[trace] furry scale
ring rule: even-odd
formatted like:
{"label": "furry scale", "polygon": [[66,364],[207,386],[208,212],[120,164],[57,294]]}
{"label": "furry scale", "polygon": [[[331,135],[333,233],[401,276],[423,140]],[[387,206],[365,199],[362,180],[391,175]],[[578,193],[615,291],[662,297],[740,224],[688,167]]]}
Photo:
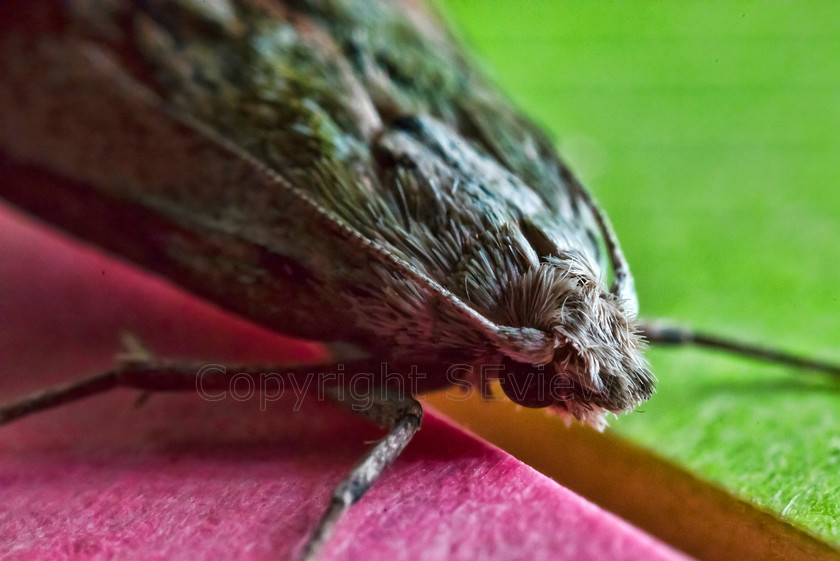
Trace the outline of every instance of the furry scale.
{"label": "furry scale", "polygon": [[[360,1],[156,0],[134,3],[110,0],[47,3],[25,9],[36,25],[2,30],[0,43],[0,155],[5,163],[63,179],[50,204],[13,185],[0,187],[0,196],[165,276],[212,301],[281,332],[317,340],[351,342],[373,355],[406,360],[505,364],[508,384],[526,383],[528,396],[505,389],[517,402],[566,411],[597,424],[605,411],[621,412],[650,397],[654,382],[641,354],[632,281],[608,223],[554,151],[551,142],[468,63],[451,37],[419,5]],[[94,225],[105,212],[117,223],[145,224],[132,228]],[[549,379],[533,383],[532,368],[547,365]],[[551,392],[559,379],[566,390],[559,397]]]}

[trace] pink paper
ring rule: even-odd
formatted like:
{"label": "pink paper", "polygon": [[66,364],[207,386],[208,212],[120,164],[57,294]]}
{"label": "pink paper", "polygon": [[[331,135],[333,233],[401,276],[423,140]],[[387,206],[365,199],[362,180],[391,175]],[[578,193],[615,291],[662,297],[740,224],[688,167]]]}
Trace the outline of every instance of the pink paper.
{"label": "pink paper", "polygon": [[[153,395],[139,407],[136,392],[120,390],[0,427],[0,559],[63,559],[271,560],[291,558],[325,506],[330,491],[382,430],[328,403],[308,397],[297,412],[292,393],[261,411],[259,399],[205,401],[195,394]],[[323,559],[360,560],[464,559],[677,560],[685,557],[548,479],[503,452],[448,423],[433,411],[427,411],[423,429],[401,458],[341,524]],[[43,229],[0,207],[0,400],[106,369],[119,349],[119,331],[130,330],[163,355],[211,359],[215,362],[246,360],[318,360],[321,348],[285,339],[228,316],[147,275]]]}

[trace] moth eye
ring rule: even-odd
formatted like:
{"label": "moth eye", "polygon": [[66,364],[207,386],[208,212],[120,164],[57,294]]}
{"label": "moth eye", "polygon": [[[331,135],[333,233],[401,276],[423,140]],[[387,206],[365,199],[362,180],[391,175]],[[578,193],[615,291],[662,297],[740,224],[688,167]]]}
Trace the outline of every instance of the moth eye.
{"label": "moth eye", "polygon": [[545,231],[535,224],[528,218],[522,218],[519,223],[522,234],[537,254],[540,260],[550,256],[558,256],[560,251],[556,244],[545,232]]}
{"label": "moth eye", "polygon": [[510,400],[519,405],[529,408],[546,408],[554,402],[551,390],[551,380],[555,374],[554,369],[550,366],[540,369],[531,365],[517,364],[521,368],[507,369],[500,378],[500,384],[503,391]]}

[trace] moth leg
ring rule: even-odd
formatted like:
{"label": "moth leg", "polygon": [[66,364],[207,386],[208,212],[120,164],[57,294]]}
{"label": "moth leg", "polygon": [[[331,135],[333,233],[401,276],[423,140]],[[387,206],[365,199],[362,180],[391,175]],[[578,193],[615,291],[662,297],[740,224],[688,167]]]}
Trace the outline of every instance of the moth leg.
{"label": "moth leg", "polygon": [[[123,378],[133,369],[143,365],[153,370],[156,363],[161,370],[166,370],[172,367],[162,365],[152,352],[146,348],[140,339],[132,333],[125,332],[121,337],[124,349],[117,357],[118,364],[117,368],[98,375],[65,384],[23,397],[17,401],[0,405],[0,425],[5,424],[24,416],[74,402],[119,387],[131,387],[130,381]],[[144,390],[138,397],[135,403],[136,407],[148,398],[149,390]],[[195,389],[194,384],[188,389]]]}
{"label": "moth leg", "polygon": [[806,358],[774,348],[741,342],[724,337],[695,331],[689,328],[681,327],[659,320],[642,324],[639,328],[640,333],[651,343],[673,346],[680,345],[693,345],[717,350],[762,361],[790,366],[800,369],[816,371],[840,377],[840,364],[835,364],[824,361]]}
{"label": "moth leg", "polygon": [[303,546],[299,557],[299,561],[313,561],[328,541],[342,515],[368,491],[385,469],[389,465],[397,458],[419,429],[422,421],[422,408],[420,403],[411,396],[401,396],[391,393],[380,398],[372,404],[366,402],[365,407],[334,394],[334,398],[357,414],[389,428],[388,434],[363,456],[346,477],[332,492],[330,503],[317,525]]}
{"label": "moth leg", "polygon": [[[28,396],[0,407],[0,426],[27,415],[77,401],[118,387],[137,389],[147,392],[219,391],[228,388],[232,379],[243,374],[257,377],[267,372],[279,372],[286,383],[308,376],[313,372],[341,370],[364,372],[376,371],[380,364],[379,360],[363,359],[337,364],[304,365],[287,367],[250,367],[211,365],[204,363],[173,363],[156,359],[149,353],[132,353],[131,359],[104,373]],[[337,385],[323,388],[331,398],[363,417],[388,427],[389,433],[367,453],[333,492],[330,504],[303,548],[300,559],[311,561],[327,542],[341,516],[372,486],[387,466],[396,459],[420,427],[422,416],[422,407],[418,401],[405,392],[373,391],[373,399],[365,403],[348,398],[343,388]]]}
{"label": "moth leg", "polygon": [[64,404],[73,402],[99,393],[103,393],[118,386],[117,370],[108,372],[66,385],[57,387],[38,393],[26,396],[16,401],[0,406],[0,425],[7,423],[19,418],[36,412],[50,409]]}
{"label": "moth leg", "polygon": [[[48,389],[0,406],[0,425],[4,424],[33,413],[44,411],[67,404],[120,387],[139,389],[145,393],[154,392],[175,392],[196,391],[198,377],[202,375],[202,365],[143,363],[126,363],[101,374]],[[215,389],[222,386],[239,372],[249,373],[247,369],[232,368],[228,370],[208,372],[202,382],[202,389]]]}
{"label": "moth leg", "polygon": [[[130,353],[129,358],[124,360],[113,369],[101,374],[36,393],[6,404],[0,404],[0,425],[7,423],[24,416],[73,402],[120,387],[140,390],[147,393],[156,392],[196,392],[204,395],[208,392],[226,391],[234,377],[244,375],[258,379],[267,373],[281,377],[285,384],[293,384],[311,377],[314,372],[333,372],[337,370],[352,372],[377,372],[381,362],[373,359],[360,359],[342,363],[310,364],[289,366],[267,365],[225,365],[202,363],[175,362],[158,359],[149,353]],[[418,385],[418,391],[424,391],[424,386]]]}

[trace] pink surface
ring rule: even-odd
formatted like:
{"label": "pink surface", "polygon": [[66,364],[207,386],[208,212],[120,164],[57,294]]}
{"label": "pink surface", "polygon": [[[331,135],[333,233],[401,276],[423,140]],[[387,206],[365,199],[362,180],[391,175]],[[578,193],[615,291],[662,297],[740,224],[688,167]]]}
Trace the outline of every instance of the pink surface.
{"label": "pink surface", "polygon": [[[0,427],[0,559],[288,559],[319,516],[330,490],[381,431],[328,403],[308,399],[297,413],[292,395],[260,412],[259,400],[206,402],[195,395],[155,395],[141,406],[135,406],[136,393],[122,390]],[[341,524],[324,559],[467,559],[664,560],[684,557],[427,410],[424,428],[405,454]],[[140,335],[151,348],[170,356],[209,357],[214,361],[316,359],[321,349],[278,337],[225,315],[139,272],[45,231],[0,207],[0,400],[107,368],[124,329]]]}

